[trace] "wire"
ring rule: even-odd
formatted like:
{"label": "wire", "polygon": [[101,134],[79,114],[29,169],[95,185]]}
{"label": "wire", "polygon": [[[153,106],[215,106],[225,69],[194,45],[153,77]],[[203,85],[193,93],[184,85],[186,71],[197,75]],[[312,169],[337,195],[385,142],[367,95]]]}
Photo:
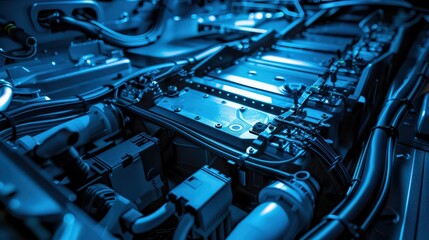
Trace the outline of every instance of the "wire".
{"label": "wire", "polygon": [[14,51],[6,51],[0,47],[0,56],[11,59],[15,59],[15,60],[32,58],[37,52],[37,40],[35,37],[28,34],[21,28],[17,27],[14,22],[9,22],[7,23],[1,23],[0,26],[1,31],[15,42],[19,43],[26,48],[27,51],[23,53],[24,52],[20,50]]}
{"label": "wire", "polygon": [[301,7],[299,11],[299,13],[293,12],[281,5],[277,4],[271,4],[259,3],[243,2],[239,2],[241,3],[236,3],[236,5],[245,7],[256,8],[262,8],[274,10],[279,11],[285,15],[286,16],[296,17],[300,17],[300,13],[301,15],[303,11]]}
{"label": "wire", "polygon": [[386,1],[374,0],[344,0],[342,1],[332,1],[328,3],[320,4],[319,7],[323,9],[335,8],[342,7],[346,7],[358,5],[366,5],[385,6],[391,6],[407,8],[411,8],[414,6],[413,5],[405,1],[399,0],[400,1],[390,0]]}
{"label": "wire", "polygon": [[139,234],[144,233],[153,229],[160,225],[173,215],[176,211],[176,208],[173,202],[167,202],[157,210],[156,211],[149,215],[138,218],[132,225],[131,228],[132,233],[137,234]]}
{"label": "wire", "polygon": [[193,215],[189,213],[185,213],[178,225],[175,231],[175,233],[173,237],[173,240],[186,240],[189,233],[194,225],[195,221],[195,219]]}
{"label": "wire", "polygon": [[50,25],[51,28],[60,26],[54,22],[59,21],[59,24],[61,24],[66,28],[82,31],[88,34],[102,39],[106,42],[112,45],[126,48],[139,47],[143,46],[148,45],[157,41],[161,35],[164,29],[166,12],[166,8],[163,4],[163,9],[159,10],[160,12],[155,22],[150,29],[146,32],[142,34],[136,35],[126,35],[115,31],[107,27],[101,23],[92,19],[80,20],[74,17],[66,16],[61,16],[58,14],[53,14],[49,20],[57,25]]}
{"label": "wire", "polygon": [[[62,123],[71,120],[80,116],[82,115],[70,115],[65,117],[60,118],[60,117],[57,118],[38,121],[27,122],[25,123],[16,125],[17,137],[18,138],[19,138],[25,135],[31,135],[39,133],[49,129]],[[9,128],[2,131],[0,131],[0,142],[2,142],[9,139],[10,138],[12,134],[12,130]]]}
{"label": "wire", "polygon": [[[392,95],[386,102],[381,111],[376,124],[377,127],[373,128],[363,154],[359,161],[365,162],[355,170],[354,176],[360,176],[361,181],[357,184],[352,185],[345,199],[333,210],[329,214],[337,217],[336,219],[332,218],[326,219],[317,225],[303,236],[304,239],[329,239],[338,238],[345,230],[352,231],[351,233],[358,236],[360,234],[356,230],[367,228],[382,207],[390,188],[393,160],[394,140],[397,136],[386,130],[385,127],[397,127],[405,115],[406,110],[410,106],[406,103],[415,98],[419,90],[425,83],[424,79],[426,70],[429,65],[427,61],[429,54],[429,49],[426,45],[416,58],[414,68],[420,70],[422,74],[417,74],[407,75],[402,84]],[[360,225],[354,225],[352,221],[361,221]],[[398,99],[405,99],[408,101],[402,101]],[[353,226],[352,230],[349,226]]]}
{"label": "wire", "polygon": [[[72,97],[72,98],[48,101],[46,102],[37,102],[16,107],[6,111],[13,119],[16,125],[22,124],[24,122],[29,124],[34,120],[39,121],[54,118],[58,118],[62,116],[70,116],[87,112],[83,107],[80,99],[76,97]],[[112,89],[109,87],[102,87],[81,95],[84,100],[89,104],[100,102],[103,98],[112,92]],[[4,117],[0,118],[0,130],[3,130],[9,128],[8,120]],[[8,137],[2,134],[2,139],[7,138]],[[58,113],[58,116],[55,114]]]}
{"label": "wire", "polygon": [[405,1],[395,1],[389,0],[391,1],[369,0],[349,0],[351,1],[346,0],[344,1],[336,1],[328,3],[321,4],[318,6],[322,9],[326,9],[339,8],[355,6],[364,5],[379,6],[394,7],[398,7],[417,11],[425,14],[429,14],[429,10],[425,8],[416,7],[412,5],[412,4]]}
{"label": "wire", "polygon": [[275,166],[284,165],[281,161],[265,160],[253,157],[247,156],[243,158],[245,154],[242,152],[205,136],[178,123],[162,116],[153,113],[133,105],[127,106],[127,109],[132,112],[152,122],[154,122],[171,130],[180,133],[184,137],[190,140],[211,152],[212,152],[222,157],[227,160],[232,160],[240,166],[246,166],[268,175],[289,179],[293,178],[293,174],[288,173],[275,169],[269,166]]}
{"label": "wire", "polygon": [[0,49],[0,56],[11,59],[19,60],[22,59],[28,59],[34,57],[37,53],[37,45],[30,47],[28,51],[24,53],[17,53],[17,51],[6,51],[1,48]]}
{"label": "wire", "polygon": [[[37,123],[30,123],[55,118],[78,116],[86,113],[86,107],[85,106],[100,102],[111,94],[117,94],[119,88],[128,82],[151,71],[162,70],[167,68],[172,69],[176,67],[180,67],[191,66],[208,57],[215,53],[222,47],[220,46],[216,46],[205,51],[193,57],[190,57],[184,60],[156,65],[140,69],[130,74],[123,77],[110,86],[102,86],[80,95],[80,97],[73,97],[62,99],[58,99],[45,102],[38,102],[30,103],[13,108],[6,112],[12,117],[17,126],[21,126],[23,121],[28,124],[24,130],[19,129],[20,135],[31,132],[37,132]],[[0,116],[0,141],[3,141],[11,137],[11,131],[6,131],[10,127],[8,121],[5,116]],[[234,44],[237,42],[233,42],[222,45]]]}

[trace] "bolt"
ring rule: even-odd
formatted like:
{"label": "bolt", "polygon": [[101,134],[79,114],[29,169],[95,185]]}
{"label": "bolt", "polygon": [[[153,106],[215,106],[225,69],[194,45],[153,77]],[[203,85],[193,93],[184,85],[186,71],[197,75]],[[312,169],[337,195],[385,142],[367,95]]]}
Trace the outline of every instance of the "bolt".
{"label": "bolt", "polygon": [[201,118],[200,116],[197,116],[193,119],[198,120],[202,119]]}
{"label": "bolt", "polygon": [[242,112],[246,110],[246,107],[243,106],[238,109]]}
{"label": "bolt", "polygon": [[252,70],[251,69],[248,73],[250,74],[248,75],[255,75],[258,73],[256,71]]}
{"label": "bolt", "polygon": [[174,112],[180,112],[181,110],[181,108],[179,107],[175,107],[174,110]]}
{"label": "bolt", "polygon": [[322,114],[321,117],[325,119],[328,117],[326,114]]}
{"label": "bolt", "polygon": [[176,94],[178,90],[176,86],[172,85],[171,85],[167,87],[167,94],[174,95],[172,94]]}
{"label": "bolt", "polygon": [[206,94],[202,97],[204,98],[208,98],[209,96],[210,95]]}
{"label": "bolt", "polygon": [[218,123],[214,126],[217,128],[222,128],[222,124]]}

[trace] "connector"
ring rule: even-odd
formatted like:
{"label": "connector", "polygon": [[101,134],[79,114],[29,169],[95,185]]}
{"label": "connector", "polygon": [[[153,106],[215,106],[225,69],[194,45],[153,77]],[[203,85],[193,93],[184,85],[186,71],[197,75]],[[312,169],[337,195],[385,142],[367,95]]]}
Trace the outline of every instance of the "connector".
{"label": "connector", "polygon": [[216,229],[217,226],[222,223],[229,213],[229,208],[232,202],[231,179],[214,169],[205,166],[199,170],[175,188],[169,193],[169,199],[176,204],[176,208],[181,216],[187,213],[194,215],[195,220],[195,232],[202,236],[207,236]]}

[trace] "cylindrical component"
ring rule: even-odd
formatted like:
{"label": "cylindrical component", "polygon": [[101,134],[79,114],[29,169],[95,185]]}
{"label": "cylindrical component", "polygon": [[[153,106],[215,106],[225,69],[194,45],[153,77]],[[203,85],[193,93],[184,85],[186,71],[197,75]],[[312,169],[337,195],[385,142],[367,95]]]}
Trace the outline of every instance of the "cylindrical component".
{"label": "cylindrical component", "polygon": [[53,157],[50,158],[54,163],[64,169],[69,179],[74,183],[78,183],[85,182],[90,172],[90,168],[88,164],[84,161],[82,159],[79,154],[74,147],[70,147],[69,149],[64,152]]}
{"label": "cylindrical component", "polygon": [[54,127],[33,137],[31,136],[25,136],[17,140],[17,143],[26,150],[29,151],[39,144],[45,141],[61,129],[67,129],[73,132],[79,133],[79,138],[73,146],[78,147],[97,139],[109,133],[111,133],[119,129],[122,125],[122,114],[117,108],[111,105],[101,104],[92,105],[88,114],[77,118]]}
{"label": "cylindrical component", "polygon": [[0,79],[0,112],[3,111],[5,111],[8,107],[11,101],[13,96],[13,92],[12,85],[10,82],[3,79]]}
{"label": "cylindrical component", "polygon": [[131,232],[135,234],[140,234],[151,230],[160,225],[164,222],[176,212],[176,210],[175,205],[171,202],[167,202],[157,210],[149,215],[145,216],[142,217],[136,220],[131,226]]}
{"label": "cylindrical component", "polygon": [[88,164],[82,160],[79,154],[73,146],[76,142],[79,137],[79,134],[75,132],[72,132],[68,129],[63,128],[59,130],[35,148],[34,153],[36,156],[47,159],[51,159],[55,164],[65,170],[66,173],[70,180],[75,183],[79,183],[86,180],[90,172],[90,168]]}
{"label": "cylindrical component", "polygon": [[266,202],[259,205],[243,220],[239,223],[227,239],[233,240],[237,239],[268,239],[266,240],[275,239],[283,239],[282,236],[286,236],[290,229],[291,221],[288,215],[284,209],[278,203],[274,202]]}
{"label": "cylindrical component", "polygon": [[37,43],[37,39],[34,37],[28,34],[21,28],[16,27],[14,23],[9,23],[4,26],[4,29],[11,38],[16,41],[24,45],[25,46],[32,47],[36,45]]}
{"label": "cylindrical component", "polygon": [[239,223],[228,237],[229,240],[242,239],[293,239],[301,231],[309,227],[312,220],[316,194],[319,190],[319,186],[317,182],[307,174],[296,175],[296,178],[285,182],[277,181],[261,190],[259,197],[261,204],[254,209],[246,218]]}
{"label": "cylindrical component", "polygon": [[189,233],[194,225],[195,221],[195,219],[193,215],[189,213],[186,213],[182,218],[180,221],[173,237],[173,240],[186,240]]}
{"label": "cylindrical component", "polygon": [[103,184],[95,184],[88,187],[83,194],[80,203],[81,207],[98,221],[102,219],[105,216],[112,206],[117,197],[117,195],[114,190]]}
{"label": "cylindrical component", "polygon": [[76,132],[70,131],[69,129],[63,128],[54,133],[47,139],[43,142],[40,142],[34,150],[34,154],[38,157],[42,158],[47,159],[62,153],[66,151],[76,143],[80,135]]}
{"label": "cylindrical component", "polygon": [[37,39],[34,37],[26,33],[23,29],[19,28],[15,29],[17,30],[11,32],[11,35],[13,39],[22,44],[26,46],[31,47],[35,46],[37,43]]}

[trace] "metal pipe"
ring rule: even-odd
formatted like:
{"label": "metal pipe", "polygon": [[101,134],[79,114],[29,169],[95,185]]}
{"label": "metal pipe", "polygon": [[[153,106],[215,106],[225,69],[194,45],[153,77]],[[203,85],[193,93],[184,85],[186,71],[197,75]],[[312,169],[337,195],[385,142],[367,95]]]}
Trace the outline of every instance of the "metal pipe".
{"label": "metal pipe", "polygon": [[0,79],[0,112],[3,111],[5,111],[8,107],[12,99],[13,95],[13,87],[11,83],[10,82],[3,79]]}

